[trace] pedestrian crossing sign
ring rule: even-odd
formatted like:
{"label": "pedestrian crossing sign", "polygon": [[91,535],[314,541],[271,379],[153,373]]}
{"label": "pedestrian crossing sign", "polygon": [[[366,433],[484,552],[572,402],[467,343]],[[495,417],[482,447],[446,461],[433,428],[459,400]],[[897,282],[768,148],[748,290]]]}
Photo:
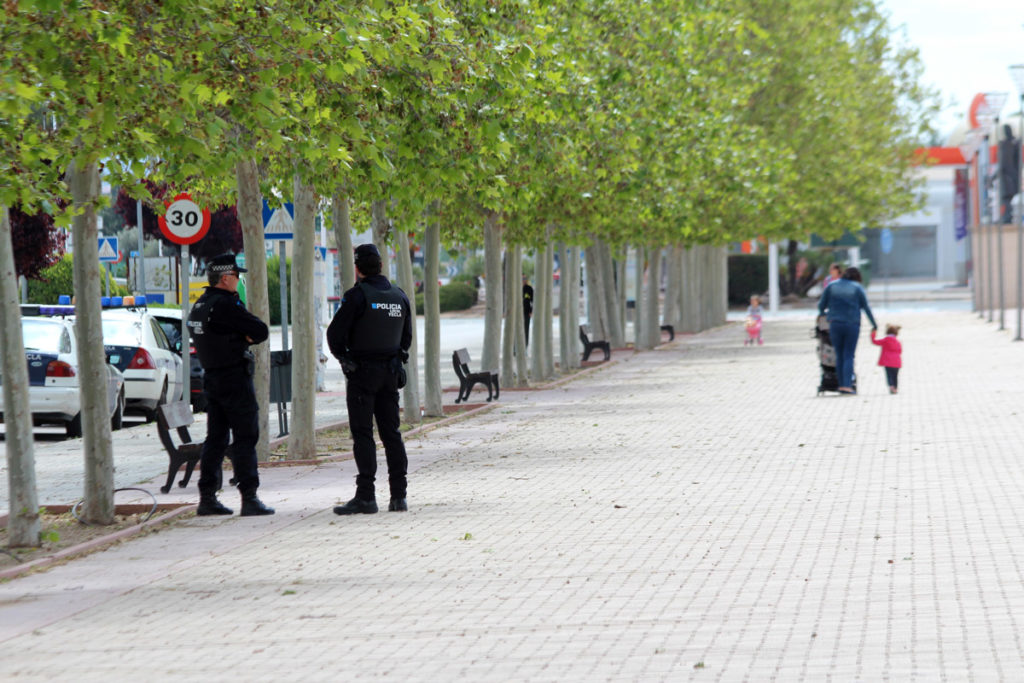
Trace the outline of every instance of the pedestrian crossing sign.
{"label": "pedestrian crossing sign", "polygon": [[120,256],[118,248],[118,237],[100,237],[98,246],[99,248],[99,261],[102,263],[115,263],[120,260]]}

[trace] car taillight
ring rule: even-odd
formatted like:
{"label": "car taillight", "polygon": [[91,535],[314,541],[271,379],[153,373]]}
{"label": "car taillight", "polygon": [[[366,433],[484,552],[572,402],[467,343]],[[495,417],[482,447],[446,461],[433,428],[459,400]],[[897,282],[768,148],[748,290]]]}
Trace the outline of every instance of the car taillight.
{"label": "car taillight", "polygon": [[53,360],[48,363],[46,371],[46,377],[62,377],[60,378],[74,377],[76,374],[75,370],[72,366],[65,362],[57,360]]}
{"label": "car taillight", "polygon": [[153,358],[149,352],[142,348],[138,348],[130,362],[127,369],[157,369]]}
{"label": "car taillight", "polygon": [[196,348],[193,346],[195,345],[190,345],[189,348],[189,353],[194,355],[195,353],[196,355]]}

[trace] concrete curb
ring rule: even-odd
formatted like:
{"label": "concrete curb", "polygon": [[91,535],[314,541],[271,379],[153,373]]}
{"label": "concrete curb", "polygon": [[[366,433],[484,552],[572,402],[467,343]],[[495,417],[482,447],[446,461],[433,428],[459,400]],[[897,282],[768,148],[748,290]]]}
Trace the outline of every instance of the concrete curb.
{"label": "concrete curb", "polygon": [[157,525],[196,509],[197,504],[185,504],[180,507],[131,527],[64,549],[52,555],[0,571],[0,580],[13,579],[33,571],[51,566],[61,561],[100,550],[119,541],[132,537],[140,533],[143,529]]}

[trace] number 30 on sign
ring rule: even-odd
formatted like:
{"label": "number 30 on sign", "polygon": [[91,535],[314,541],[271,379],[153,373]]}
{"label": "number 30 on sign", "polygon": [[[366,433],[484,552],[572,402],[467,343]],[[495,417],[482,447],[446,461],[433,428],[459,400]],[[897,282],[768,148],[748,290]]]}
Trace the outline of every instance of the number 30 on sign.
{"label": "number 30 on sign", "polygon": [[188,193],[181,193],[176,196],[173,201],[167,204],[167,210],[165,215],[158,218],[160,230],[167,239],[176,244],[185,245],[192,244],[202,239],[208,231],[211,223],[211,216],[208,209],[201,208],[193,201]]}

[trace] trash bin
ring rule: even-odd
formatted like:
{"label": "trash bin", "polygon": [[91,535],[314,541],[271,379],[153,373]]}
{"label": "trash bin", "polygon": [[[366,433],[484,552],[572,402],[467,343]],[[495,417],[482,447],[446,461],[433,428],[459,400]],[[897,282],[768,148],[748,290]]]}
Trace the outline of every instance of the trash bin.
{"label": "trash bin", "polygon": [[270,361],[270,402],[277,404],[279,423],[279,437],[289,434],[287,410],[286,404],[291,401],[292,395],[291,379],[292,351],[287,349],[280,351],[272,351]]}
{"label": "trash bin", "polygon": [[272,351],[270,355],[270,401],[277,403],[287,403],[291,401],[292,395],[291,378],[292,350],[282,350],[280,351]]}

